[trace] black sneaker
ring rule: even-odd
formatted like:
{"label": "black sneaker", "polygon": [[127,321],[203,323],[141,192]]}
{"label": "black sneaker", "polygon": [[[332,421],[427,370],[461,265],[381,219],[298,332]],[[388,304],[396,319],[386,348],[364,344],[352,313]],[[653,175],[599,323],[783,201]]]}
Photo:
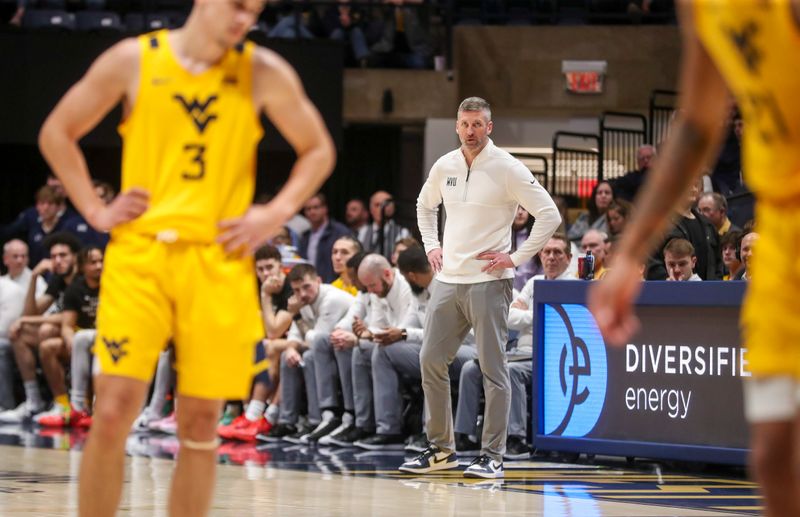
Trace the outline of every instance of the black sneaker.
{"label": "black sneaker", "polygon": [[327,438],[330,444],[342,447],[350,447],[354,445],[354,442],[361,440],[372,435],[373,433],[367,431],[354,425],[353,425],[337,433],[329,435]]}
{"label": "black sneaker", "polygon": [[353,443],[354,446],[368,450],[403,450],[405,445],[405,437],[402,435],[392,435],[376,434],[357,441]]}
{"label": "black sneaker", "polygon": [[335,417],[327,421],[322,421],[314,430],[303,437],[303,443],[315,443],[320,439],[336,430],[341,424],[341,419]]}
{"label": "black sneaker", "polygon": [[448,453],[441,450],[438,446],[431,444],[424,452],[412,459],[402,464],[399,468],[400,471],[416,474],[423,474],[436,471],[453,469],[458,467],[458,461],[455,452]]}
{"label": "black sneaker", "polygon": [[283,437],[285,441],[296,444],[303,444],[308,443],[302,440],[314,430],[314,426],[308,423],[304,423],[297,426],[296,431],[294,434],[287,435]]}
{"label": "black sneaker", "polygon": [[502,458],[509,460],[520,460],[529,459],[531,451],[529,447],[521,437],[512,435],[507,437],[506,451]]}
{"label": "black sneaker", "polygon": [[494,460],[487,455],[481,455],[474,460],[467,468],[464,472],[464,477],[469,478],[473,478],[496,479],[504,477],[503,463]]}
{"label": "black sneaker", "polygon": [[261,441],[270,442],[277,442],[282,440],[286,437],[294,434],[297,432],[297,428],[291,424],[281,423],[274,426],[267,434],[257,434],[256,439]]}
{"label": "black sneaker", "polygon": [[480,453],[481,445],[476,442],[471,440],[466,434],[456,433],[455,438],[455,447],[458,455],[463,456],[474,456]]}
{"label": "black sneaker", "polygon": [[410,437],[404,449],[407,452],[412,453],[421,453],[425,451],[431,443],[427,440],[427,435],[423,433]]}

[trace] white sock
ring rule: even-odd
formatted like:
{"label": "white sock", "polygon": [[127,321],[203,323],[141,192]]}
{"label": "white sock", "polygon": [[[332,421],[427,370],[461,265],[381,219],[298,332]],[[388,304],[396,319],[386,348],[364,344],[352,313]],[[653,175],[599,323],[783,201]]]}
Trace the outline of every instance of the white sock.
{"label": "white sock", "polygon": [[266,408],[266,403],[262,401],[255,400],[251,400],[248,404],[247,409],[245,415],[246,419],[252,422],[258,421],[263,415]]}
{"label": "white sock", "polygon": [[354,419],[353,415],[349,412],[344,412],[342,418],[342,423],[347,426],[349,426],[353,424]]}
{"label": "white sock", "polygon": [[270,404],[266,411],[266,418],[269,423],[276,426],[279,416],[280,410],[280,406],[276,404]]}
{"label": "white sock", "polygon": [[323,422],[327,422],[331,420],[335,417],[335,413],[333,411],[329,410],[324,410],[322,413],[322,420]]}
{"label": "white sock", "polygon": [[37,381],[33,380],[24,382],[24,390],[26,395],[26,399],[28,403],[31,408],[38,408],[42,407],[43,403]]}

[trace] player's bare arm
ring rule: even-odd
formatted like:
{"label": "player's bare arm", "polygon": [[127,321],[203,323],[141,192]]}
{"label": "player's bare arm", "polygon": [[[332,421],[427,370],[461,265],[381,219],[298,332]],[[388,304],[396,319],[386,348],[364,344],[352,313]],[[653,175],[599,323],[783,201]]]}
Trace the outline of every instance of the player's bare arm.
{"label": "player's bare arm", "polygon": [[683,41],[683,58],[680,83],[681,96],[678,111],[679,117],[637,201],[637,212],[623,236],[615,262],[615,266],[603,280],[593,287],[589,297],[590,307],[607,341],[617,344],[623,344],[638,327],[631,305],[640,288],[639,266],[662,239],[670,215],[679,201],[683,199],[692,181],[700,175],[703,165],[711,161],[717,152],[725,128],[718,122],[725,119],[731,104],[731,98],[724,80],[694,32],[688,2],[680,4]]}
{"label": "player's bare arm", "polygon": [[269,118],[295,151],[297,158],[286,184],[269,204],[252,208],[241,218],[220,223],[222,232],[219,239],[229,252],[244,247],[251,252],[276,233],[285,222],[300,209],[303,203],[315,193],[330,174],[335,163],[335,150],[330,136],[318,111],[308,98],[296,73],[288,63],[275,53],[260,47],[254,54],[253,78],[255,103]]}
{"label": "player's bare arm", "polygon": [[118,224],[132,220],[142,214],[147,208],[148,194],[140,189],[132,189],[119,195],[109,206],[105,206],[92,187],[87,164],[78,144],[81,138],[92,130],[119,102],[124,101],[125,115],[131,110],[136,94],[139,71],[139,48],[136,39],[126,39],[103,53],[92,65],[85,75],[65,94],[45,121],[39,136],[40,149],[50,168],[61,181],[77,209],[93,227],[104,232]]}

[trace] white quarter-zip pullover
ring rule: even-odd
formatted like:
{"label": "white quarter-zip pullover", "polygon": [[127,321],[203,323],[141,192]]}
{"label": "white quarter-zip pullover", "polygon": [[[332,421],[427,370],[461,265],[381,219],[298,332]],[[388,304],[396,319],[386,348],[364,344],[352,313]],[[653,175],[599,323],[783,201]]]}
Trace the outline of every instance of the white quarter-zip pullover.
{"label": "white quarter-zip pullover", "polygon": [[[490,140],[475,158],[470,168],[460,148],[441,157],[433,166],[417,200],[418,223],[426,252],[439,248],[443,248],[443,267],[437,278],[441,283],[470,284],[514,277],[514,269],[508,268],[499,276],[481,272],[487,261],[477,259],[477,255],[485,251],[509,253],[511,246],[511,227],[519,204],[537,220],[528,238],[510,257],[515,266],[529,260],[542,248],[561,222],[560,214],[550,196],[522,163],[507,152],[497,147]],[[443,201],[447,215],[442,244],[438,238],[438,207]]]}

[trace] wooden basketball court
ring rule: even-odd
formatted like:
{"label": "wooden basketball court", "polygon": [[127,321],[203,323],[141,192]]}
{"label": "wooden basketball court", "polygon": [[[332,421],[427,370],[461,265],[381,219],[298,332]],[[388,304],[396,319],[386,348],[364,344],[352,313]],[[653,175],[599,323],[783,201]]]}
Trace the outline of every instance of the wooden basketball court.
{"label": "wooden basketball court", "polygon": [[[740,471],[720,471],[698,475],[667,469],[653,463],[640,463],[634,468],[621,468],[614,463],[576,464],[533,461],[506,463],[506,478],[503,482],[467,480],[457,470],[434,476],[416,477],[396,472],[395,467],[403,460],[403,453],[362,453],[352,449],[318,449],[288,444],[254,444],[224,443],[220,448],[217,488],[212,515],[227,516],[261,515],[294,516],[411,516],[452,517],[517,515],[534,516],[660,516],[722,516],[759,515],[762,502],[754,486]],[[76,515],[78,470],[85,433],[51,432],[14,426],[0,428],[0,459],[0,516],[30,515],[45,516]],[[128,442],[127,474],[120,515],[145,516],[166,515],[169,482],[178,446],[176,438],[165,435],[132,435]]]}

